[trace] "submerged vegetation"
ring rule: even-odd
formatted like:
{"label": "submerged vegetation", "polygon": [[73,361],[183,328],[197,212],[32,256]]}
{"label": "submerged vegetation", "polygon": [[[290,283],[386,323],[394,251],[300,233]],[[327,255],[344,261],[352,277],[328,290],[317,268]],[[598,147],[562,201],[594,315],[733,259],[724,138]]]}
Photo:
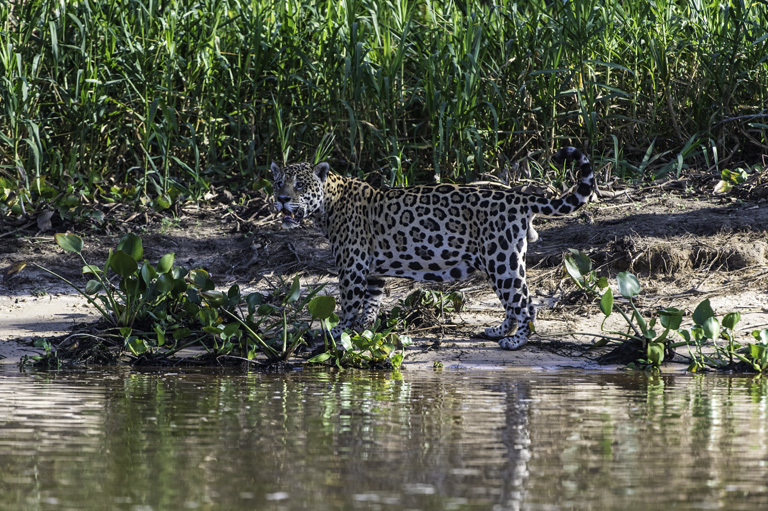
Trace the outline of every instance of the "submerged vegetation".
{"label": "submerged vegetation", "polygon": [[0,4],[0,208],[17,215],[43,201],[71,207],[91,198],[112,201],[151,197],[156,210],[165,208],[179,197],[198,197],[215,182],[259,186],[261,174],[270,161],[329,158],[340,172],[365,173],[379,169],[389,183],[400,185],[436,178],[466,180],[532,152],[549,151],[565,142],[587,145],[594,160],[611,164],[607,171],[622,178],[645,179],[681,171],[694,160],[720,172],[726,162],[749,161],[766,148],[768,76],[768,5],[748,0],[704,1],[467,2],[412,0],[317,2],[306,0],[202,0],[194,3],[156,0],[61,1],[27,0]]}

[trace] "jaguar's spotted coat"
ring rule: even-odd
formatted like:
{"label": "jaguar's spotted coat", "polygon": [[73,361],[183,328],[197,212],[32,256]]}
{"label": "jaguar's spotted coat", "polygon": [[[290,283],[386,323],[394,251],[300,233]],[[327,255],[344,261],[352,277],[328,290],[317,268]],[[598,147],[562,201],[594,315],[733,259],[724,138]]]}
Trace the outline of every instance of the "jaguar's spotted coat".
{"label": "jaguar's spotted coat", "polygon": [[534,215],[557,216],[572,213],[588,201],[594,186],[592,167],[587,157],[576,148],[566,147],[554,156],[555,161],[577,161],[581,175],[576,191],[562,198],[551,199],[518,192],[499,184],[463,185],[443,184],[379,190],[359,180],[330,173],[329,164],[298,163],[281,168],[272,163],[276,207],[283,216],[283,227],[295,227],[306,217],[314,216],[330,242],[340,277],[340,323],[333,333],[338,336],[343,328],[369,325],[375,320],[382,292],[383,277],[402,277],[425,281],[457,280],[476,270],[485,271],[505,308],[506,316],[502,324],[485,330],[485,335],[498,340],[503,349],[518,349],[527,342],[535,315],[526,283],[525,260],[528,238],[536,239],[530,223]]}

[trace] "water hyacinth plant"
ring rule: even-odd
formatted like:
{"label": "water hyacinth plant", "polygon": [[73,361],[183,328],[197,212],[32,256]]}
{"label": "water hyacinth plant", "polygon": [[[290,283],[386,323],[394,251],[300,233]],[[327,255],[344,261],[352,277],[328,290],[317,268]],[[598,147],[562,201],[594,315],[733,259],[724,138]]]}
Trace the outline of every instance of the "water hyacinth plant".
{"label": "water hyacinth plant", "polygon": [[[563,267],[566,275],[588,296],[598,301],[600,310],[604,317],[594,347],[602,347],[612,342],[623,345],[619,350],[630,357],[629,367],[658,370],[668,355],[674,355],[677,348],[688,346],[688,371],[699,372],[711,369],[722,370],[748,370],[763,374],[768,370],[768,329],[754,330],[750,333],[756,342],[743,344],[736,340],[736,326],[742,317],[739,312],[731,312],[718,319],[707,298],[698,304],[691,314],[692,325],[684,326],[685,311],[672,307],[658,308],[647,317],[638,307],[635,301],[643,288],[635,275],[626,271],[616,274],[617,301],[607,277],[599,277],[586,253],[570,248],[569,253],[564,256]],[[621,316],[626,326],[623,331],[605,329],[606,321],[614,311]],[[744,363],[741,367],[736,362]]]}
{"label": "water hyacinth plant", "polygon": [[378,0],[350,0],[334,3],[305,0],[201,0],[195,3],[155,0],[25,0],[0,4],[0,205],[7,214],[19,214],[40,197],[152,195],[161,207],[180,195],[198,195],[214,180],[235,177],[252,184],[270,161],[309,159],[324,145],[338,170],[357,174],[381,168],[391,184],[403,185],[431,179],[464,180],[532,151],[549,151],[567,141],[589,146],[593,159],[613,162],[612,172],[638,180],[681,171],[697,156],[715,166],[765,150],[768,113],[768,4],[746,0],[561,2]]}

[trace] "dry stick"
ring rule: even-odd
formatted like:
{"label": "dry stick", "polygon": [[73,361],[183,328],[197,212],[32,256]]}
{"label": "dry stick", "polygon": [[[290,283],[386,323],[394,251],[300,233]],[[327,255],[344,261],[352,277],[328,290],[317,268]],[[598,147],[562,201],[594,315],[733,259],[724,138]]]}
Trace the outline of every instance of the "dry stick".
{"label": "dry stick", "polygon": [[13,235],[30,227],[36,224],[36,220],[34,220],[12,231],[0,234],[0,238]]}
{"label": "dry stick", "polygon": [[750,114],[746,115],[738,116],[733,117],[725,118],[714,125],[717,127],[727,122],[737,121],[739,120],[748,119],[763,118],[768,117],[768,114]]}

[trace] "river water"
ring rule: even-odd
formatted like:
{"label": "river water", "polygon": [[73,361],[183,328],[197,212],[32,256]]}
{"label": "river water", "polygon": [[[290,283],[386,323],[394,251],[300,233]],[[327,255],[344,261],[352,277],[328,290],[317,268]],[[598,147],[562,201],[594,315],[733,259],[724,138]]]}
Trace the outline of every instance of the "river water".
{"label": "river water", "polygon": [[620,372],[521,370],[487,371],[404,371],[401,376],[381,373],[298,371],[280,375],[178,371],[121,370],[22,374],[4,369],[0,373],[0,510],[107,510],[363,510],[529,510],[768,509],[768,381],[747,377],[666,375]]}

